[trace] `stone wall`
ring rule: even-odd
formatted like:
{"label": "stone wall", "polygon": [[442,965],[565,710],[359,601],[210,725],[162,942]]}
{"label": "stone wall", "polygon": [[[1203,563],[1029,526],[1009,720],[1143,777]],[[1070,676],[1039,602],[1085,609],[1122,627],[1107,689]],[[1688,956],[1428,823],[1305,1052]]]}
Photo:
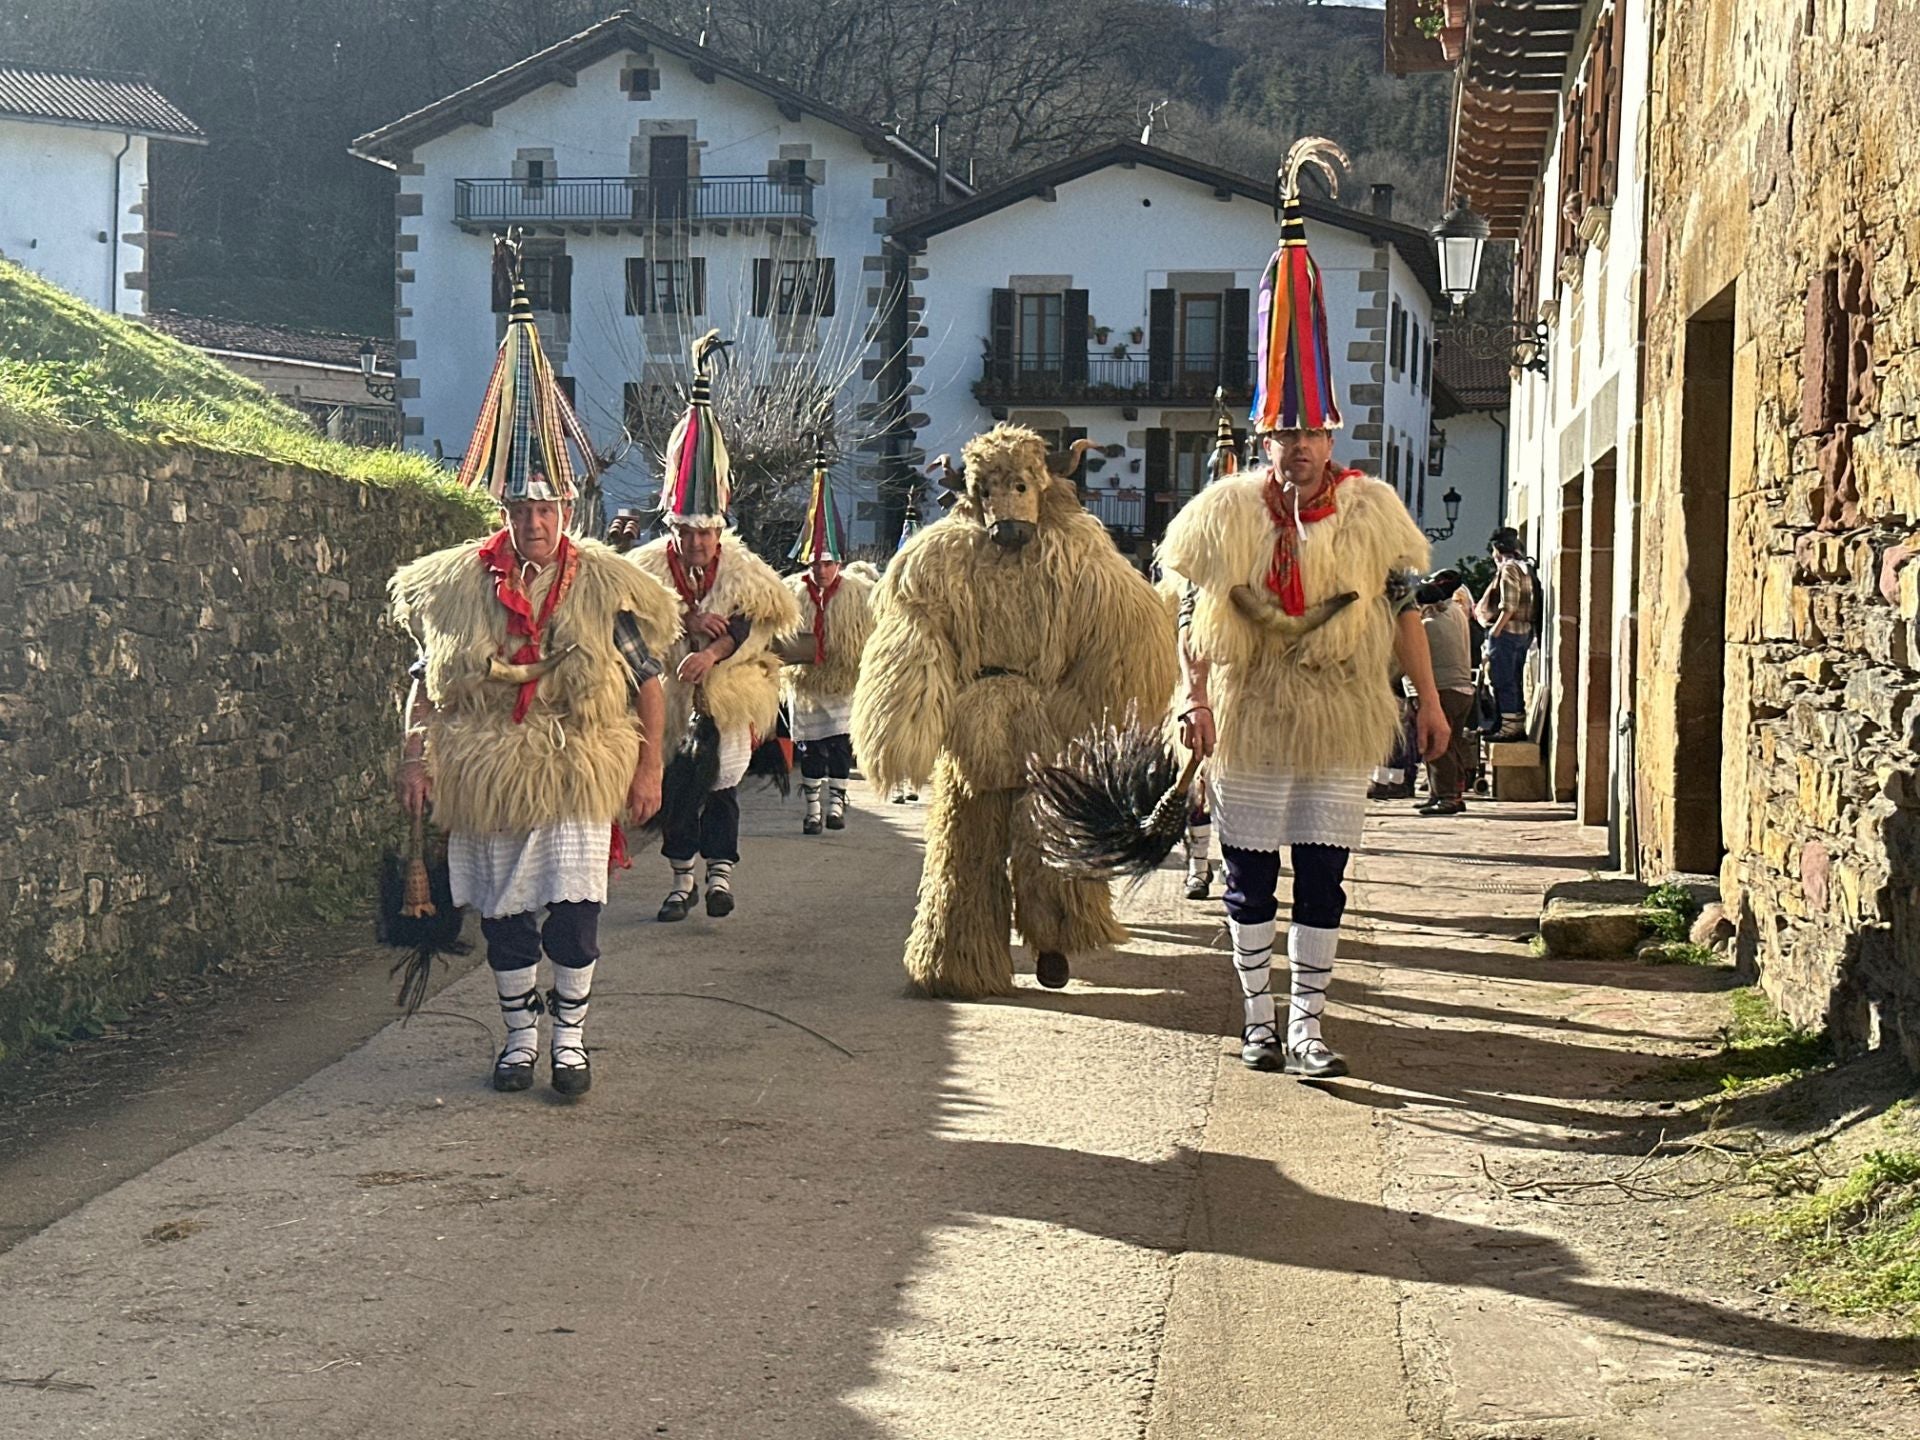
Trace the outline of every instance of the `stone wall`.
{"label": "stone wall", "polygon": [[[1790,6],[1683,0],[1665,7],[1654,43],[1650,144],[1638,789],[1641,865],[1653,874],[1724,845],[1721,886],[1740,928],[1742,958],[1792,1018],[1829,1027],[1846,1051],[1894,1043],[1920,1065],[1920,703],[1920,566],[1907,566],[1882,594],[1882,571],[1897,571],[1920,515],[1920,172],[1910,153],[1920,127],[1920,0]],[[1718,743],[1719,786],[1699,768]]]}
{"label": "stone wall", "polygon": [[300,902],[315,879],[362,888],[382,842],[398,832],[388,788],[407,645],[382,619],[385,581],[401,561],[473,531],[472,515],[447,498],[408,488],[386,490],[243,457],[176,450],[138,450],[98,436],[0,446],[0,596],[12,633],[0,650],[0,792],[9,797],[0,835],[0,1047],[140,997],[155,981],[254,942],[262,926]]}

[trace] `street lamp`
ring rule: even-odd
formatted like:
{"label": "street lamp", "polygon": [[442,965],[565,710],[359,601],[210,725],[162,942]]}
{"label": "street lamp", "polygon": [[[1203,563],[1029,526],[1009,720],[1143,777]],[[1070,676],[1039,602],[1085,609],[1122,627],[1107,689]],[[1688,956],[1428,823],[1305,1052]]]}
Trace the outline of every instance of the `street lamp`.
{"label": "street lamp", "polygon": [[397,387],[394,381],[375,380],[376,350],[370,338],[363,342],[357,354],[365,388],[374,399],[385,402],[391,402],[395,399]]}
{"label": "street lamp", "polygon": [[[1468,356],[1484,359],[1505,358],[1512,368],[1546,377],[1551,336],[1544,321],[1499,323],[1458,321],[1436,322],[1436,336]],[[1430,232],[1434,240],[1442,290],[1448,297],[1453,311],[1458,312],[1476,291],[1485,246],[1490,234],[1490,223],[1471,209],[1464,199],[1456,196],[1454,207]]]}
{"label": "street lamp", "polygon": [[1444,528],[1427,528],[1422,531],[1430,540],[1439,541],[1449,539],[1455,531],[1462,499],[1458,491],[1450,487],[1442,497],[1446,523]]}
{"label": "street lamp", "polygon": [[1435,243],[1442,288],[1456,311],[1476,292],[1485,245],[1490,235],[1490,223],[1471,209],[1463,198],[1456,197],[1454,207],[1431,231]]}

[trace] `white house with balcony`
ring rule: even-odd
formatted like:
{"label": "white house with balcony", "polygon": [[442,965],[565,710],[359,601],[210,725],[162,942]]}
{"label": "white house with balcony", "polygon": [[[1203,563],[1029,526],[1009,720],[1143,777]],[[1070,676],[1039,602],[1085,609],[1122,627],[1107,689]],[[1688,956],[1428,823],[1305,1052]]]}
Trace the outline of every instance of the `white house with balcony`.
{"label": "white house with balcony", "polygon": [[202,131],[151,84],[140,77],[0,61],[0,254],[108,313],[139,316],[147,312],[149,223],[148,150],[151,142],[207,144]]}
{"label": "white house with balcony", "polygon": [[[1121,141],[1049,166],[896,227],[893,238],[908,268],[914,458],[954,454],[969,436],[1001,419],[1027,424],[1062,445],[1080,437],[1093,442],[1080,477],[1088,504],[1132,554],[1162,534],[1173,512],[1202,484],[1214,437],[1213,396],[1220,390],[1238,422],[1249,409],[1254,362],[1252,327],[1258,281],[1277,240],[1272,180],[1241,176],[1147,145]],[[1330,337],[1347,428],[1336,439],[1336,458],[1389,479],[1424,526],[1445,526],[1441,490],[1428,472],[1432,402],[1432,316],[1440,298],[1432,242],[1426,231],[1391,218],[1391,189],[1377,186],[1370,212],[1310,201],[1305,205],[1311,249],[1324,277]]]}
{"label": "white house with balcony", "polygon": [[623,13],[353,142],[353,153],[396,172],[396,352],[402,425],[408,447],[454,456],[465,448],[501,332],[508,297],[492,281],[492,237],[516,230],[524,241],[524,271],[546,348],[598,448],[614,460],[604,479],[611,502],[645,504],[656,496],[655,457],[687,384],[690,342],[712,327],[736,342],[731,362],[759,375],[810,374],[836,390],[837,482],[855,543],[877,541],[886,527],[874,497],[898,433],[886,410],[887,231],[908,194],[934,191],[935,165],[895,135],[762,76],[705,47]]}

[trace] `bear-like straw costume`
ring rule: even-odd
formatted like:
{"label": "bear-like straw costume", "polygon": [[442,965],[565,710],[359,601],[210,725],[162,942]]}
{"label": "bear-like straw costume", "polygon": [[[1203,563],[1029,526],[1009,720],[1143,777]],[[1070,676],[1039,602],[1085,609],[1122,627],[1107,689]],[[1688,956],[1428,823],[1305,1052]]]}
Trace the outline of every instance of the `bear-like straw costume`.
{"label": "bear-like straw costume", "polygon": [[[1042,863],[1024,779],[1029,758],[1055,759],[1067,740],[1135,707],[1141,724],[1157,725],[1175,680],[1174,632],[1165,607],[1150,585],[1119,555],[1105,529],[1083,509],[1070,481],[1050,473],[1043,439],[1024,427],[1000,425],[965,446],[966,491],[946,517],[915,534],[889,564],[875,598],[876,620],[856,688],[852,735],[864,772],[883,793],[902,782],[932,784],[923,875],[904,962],[913,983],[927,994],[965,998],[1010,993],[1014,987],[1008,916],[1036,951],[1069,954],[1107,947],[1126,937],[1113,917],[1108,885],[1069,880]],[[999,543],[1024,533],[1023,545]]]}

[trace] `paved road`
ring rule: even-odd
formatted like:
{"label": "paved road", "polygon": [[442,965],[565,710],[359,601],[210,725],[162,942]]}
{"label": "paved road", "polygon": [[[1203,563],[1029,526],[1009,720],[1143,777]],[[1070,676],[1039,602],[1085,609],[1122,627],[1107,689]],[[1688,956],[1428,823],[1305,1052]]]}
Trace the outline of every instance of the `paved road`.
{"label": "paved road", "polygon": [[[458,980],[409,1028],[392,1027],[240,1120],[132,1176],[0,1257],[0,1382],[51,1376],[60,1389],[0,1384],[0,1436],[175,1440],[618,1436],[1109,1440],[1328,1435],[1357,1440],[1439,1435],[1642,1437],[1721,1434],[1668,1420],[1758,1406],[1752,1387],[1703,1386],[1678,1356],[1789,1354],[1819,1337],[1700,1305],[1665,1309],[1588,1271],[1565,1239],[1494,1213],[1470,1171],[1495,1131],[1565,1136],[1580,1122],[1553,1098],[1631,1069],[1632,1054],[1558,1052],[1566,1022],[1602,1032],[1621,989],[1540,982],[1518,941],[1540,879],[1589,863],[1572,826],[1510,813],[1513,869],[1433,871],[1420,821],[1376,821],[1381,850],[1355,884],[1353,957],[1335,990],[1338,1034],[1369,1080],[1317,1089],[1241,1070],[1226,1037],[1238,1011],[1213,909],[1180,901],[1168,871],[1128,901],[1136,937],[1119,956],[1086,964],[1072,988],[972,1006],[908,999],[898,964],[919,864],[918,809],[862,803],[845,835],[801,838],[796,807],[750,802],[735,917],[659,928],[650,919],[663,878],[644,863],[616,883],[595,1007],[596,1091],[580,1105],[487,1090],[494,1003],[484,974]],[[1824,1432],[1741,1421],[1741,1440]],[[1675,1043],[1698,1021],[1676,992]]]}

